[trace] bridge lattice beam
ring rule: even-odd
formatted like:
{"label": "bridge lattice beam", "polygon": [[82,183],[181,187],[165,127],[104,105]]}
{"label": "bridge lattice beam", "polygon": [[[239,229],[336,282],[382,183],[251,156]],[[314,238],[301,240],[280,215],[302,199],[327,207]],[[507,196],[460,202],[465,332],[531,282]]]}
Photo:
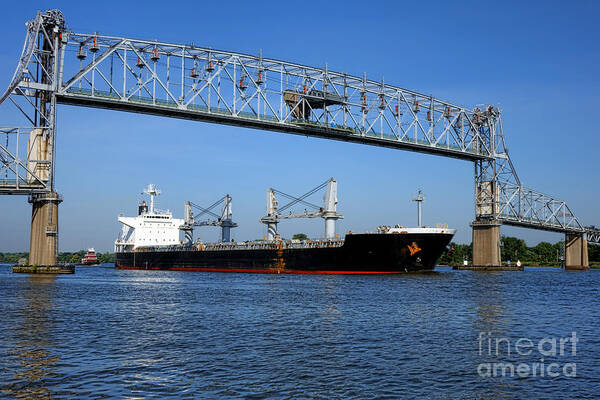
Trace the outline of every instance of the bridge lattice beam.
{"label": "bridge lattice beam", "polygon": [[595,244],[600,244],[600,230],[599,230],[595,228],[586,228],[586,234],[588,242],[597,243]]}
{"label": "bridge lattice beam", "polygon": [[411,150],[471,160],[493,158],[494,150],[479,136],[472,111],[427,95],[367,79],[336,72],[262,57],[185,45],[76,33],[64,34],[61,52],[61,80],[56,94],[58,102],[131,111],[251,127]]}

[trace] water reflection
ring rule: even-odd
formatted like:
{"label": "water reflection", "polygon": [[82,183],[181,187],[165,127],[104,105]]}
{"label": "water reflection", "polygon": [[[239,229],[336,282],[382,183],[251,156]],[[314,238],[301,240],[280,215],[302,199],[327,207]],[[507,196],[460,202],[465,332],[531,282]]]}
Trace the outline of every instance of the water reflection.
{"label": "water reflection", "polygon": [[40,399],[49,399],[53,396],[47,386],[46,378],[53,376],[53,367],[60,361],[60,356],[54,353],[55,343],[52,337],[51,331],[54,326],[54,319],[51,312],[54,306],[54,300],[56,289],[56,276],[33,275],[24,280],[18,292],[22,295],[19,299],[15,299],[17,304],[21,305],[21,319],[13,331],[15,335],[12,341],[14,345],[9,354],[14,364],[14,383],[3,391],[13,396]]}
{"label": "water reflection", "polygon": [[502,276],[491,273],[492,274],[473,274],[474,278],[472,282],[471,291],[472,296],[471,298],[477,317],[474,321],[474,331],[493,332],[500,334],[505,328],[503,323],[506,318],[505,314],[506,310],[504,293],[506,289],[502,281]]}
{"label": "water reflection", "polygon": [[340,295],[339,282],[340,277],[336,276],[325,276],[322,281],[324,297],[325,301],[321,310],[321,317],[324,323],[335,323],[342,317],[339,309]]}
{"label": "water reflection", "polygon": [[509,379],[489,378],[479,377],[477,367],[482,363],[498,361],[498,356],[494,352],[487,338],[512,337],[508,327],[509,319],[506,294],[509,290],[506,286],[505,275],[498,273],[474,273],[471,288],[471,295],[472,306],[475,311],[475,317],[473,321],[473,334],[478,336],[473,337],[471,354],[473,354],[471,373],[477,376],[480,384],[485,383],[485,388],[476,388],[477,396],[493,399],[510,399],[515,389],[514,382]]}

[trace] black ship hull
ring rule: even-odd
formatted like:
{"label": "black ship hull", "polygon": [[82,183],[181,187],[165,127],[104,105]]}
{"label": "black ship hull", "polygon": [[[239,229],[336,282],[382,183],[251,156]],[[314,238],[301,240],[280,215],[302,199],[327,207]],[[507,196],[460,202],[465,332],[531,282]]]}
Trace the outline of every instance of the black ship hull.
{"label": "black ship hull", "polygon": [[304,248],[288,247],[281,245],[270,248],[243,248],[212,250],[181,249],[173,250],[141,249],[128,252],[115,253],[115,267],[122,269],[209,271],[265,273],[329,274],[399,273],[432,270],[454,235],[447,233],[403,233],[401,234],[351,234],[346,236],[343,245],[327,246],[327,242],[322,242],[318,247]]}

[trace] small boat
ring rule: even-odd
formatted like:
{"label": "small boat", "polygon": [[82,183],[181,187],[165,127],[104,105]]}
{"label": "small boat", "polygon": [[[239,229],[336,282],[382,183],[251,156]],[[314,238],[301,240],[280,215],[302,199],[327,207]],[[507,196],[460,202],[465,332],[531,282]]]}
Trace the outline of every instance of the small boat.
{"label": "small boat", "polygon": [[83,257],[79,265],[90,266],[95,266],[99,265],[95,250],[94,248],[89,248],[87,252]]}

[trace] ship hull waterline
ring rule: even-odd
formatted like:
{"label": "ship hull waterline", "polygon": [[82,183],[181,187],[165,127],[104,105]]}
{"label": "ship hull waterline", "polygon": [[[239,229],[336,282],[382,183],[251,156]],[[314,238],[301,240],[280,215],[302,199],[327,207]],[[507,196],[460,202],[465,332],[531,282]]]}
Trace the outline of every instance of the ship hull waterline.
{"label": "ship hull waterline", "polygon": [[140,249],[136,251],[120,252],[115,253],[115,268],[120,269],[191,271],[250,273],[319,274],[390,274],[432,271],[454,234],[428,233],[417,234],[351,234],[346,236],[343,245],[328,247],[326,245],[312,248],[287,248],[282,246],[266,249],[239,249],[207,250],[183,249],[171,250]]}

